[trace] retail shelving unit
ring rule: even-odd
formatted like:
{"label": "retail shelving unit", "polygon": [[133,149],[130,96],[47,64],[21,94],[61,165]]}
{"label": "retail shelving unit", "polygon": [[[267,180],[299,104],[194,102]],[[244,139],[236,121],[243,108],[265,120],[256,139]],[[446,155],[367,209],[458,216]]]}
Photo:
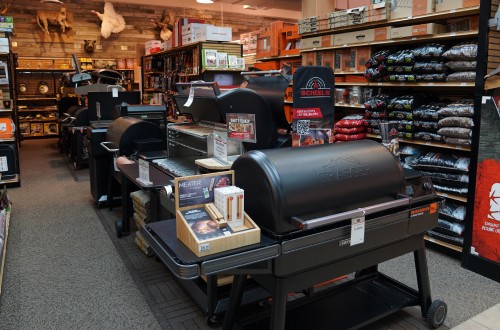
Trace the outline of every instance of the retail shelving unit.
{"label": "retail shelving unit", "polygon": [[[9,53],[7,54],[0,54],[0,61],[2,65],[1,74],[0,87],[1,93],[0,93],[2,105],[0,111],[0,117],[5,119],[2,125],[5,125],[2,130],[10,131],[8,125],[12,123],[17,126],[15,111],[15,94],[13,90],[13,85],[12,80],[14,72],[13,67],[13,55]],[[0,162],[1,170],[4,175],[0,176],[0,185],[6,185],[10,187],[20,187],[20,175],[19,158],[18,137],[14,131],[14,128],[10,128],[13,133],[11,137],[7,137],[0,138],[0,150],[1,148]]]}
{"label": "retail shelving unit", "polygon": [[30,58],[18,58],[18,65],[15,69],[15,78],[17,121],[21,139],[38,138],[53,138],[58,136],[58,117],[57,100],[61,93],[60,86],[60,78],[64,72],[74,71],[70,64],[71,60],[67,59],[43,58],[38,59]]}
{"label": "retail shelving unit", "polygon": [[245,69],[237,68],[207,67],[203,54],[205,50],[213,50],[242,58],[242,46],[238,44],[221,42],[206,41],[194,43],[145,56],[142,59],[142,81],[143,103],[163,103],[165,94],[169,95],[175,92],[175,82],[188,82],[197,80],[212,81],[217,81],[221,89],[226,89],[233,88],[241,84],[242,78],[240,74]]}
{"label": "retail shelving unit", "polygon": [[[336,77],[347,81],[336,81],[335,86],[341,88],[362,87],[388,91],[392,94],[403,95],[411,93],[433,94],[437,93],[441,96],[452,97],[465,97],[474,100],[474,122],[476,127],[480,119],[481,100],[484,90],[484,76],[486,72],[485,62],[488,57],[483,54],[478,54],[476,73],[476,81],[440,82],[375,82],[363,81],[363,74],[362,70],[343,71],[338,65],[334,65]],[[485,23],[481,20],[479,24],[481,28],[467,31],[450,32],[421,36],[417,36],[395,39],[388,38],[384,40],[343,44],[335,44],[328,46],[305,49],[301,51],[304,64],[322,65],[317,60],[325,52],[335,52],[362,47],[368,47],[372,54],[379,50],[394,47],[398,49],[410,48],[427,43],[443,43],[447,45],[452,45],[472,39],[477,40]],[[328,38],[340,33],[351,32],[388,27],[402,27],[430,23],[445,23],[451,19],[478,18],[480,11],[492,12],[489,1],[481,1],[481,6],[477,6],[394,19],[383,20],[340,27],[332,29],[324,28],[314,32],[301,33],[302,42],[308,38]],[[475,169],[473,165],[477,146],[473,137],[473,146],[446,144],[413,139],[400,139],[401,145],[412,145],[431,151],[457,154],[471,159],[471,165],[469,173],[470,181],[467,196],[456,196],[451,194],[439,193],[445,198],[467,207],[466,226],[472,222],[472,214],[473,206],[471,194],[474,190],[474,183]],[[444,236],[433,236],[431,231],[427,239],[428,245],[441,251],[460,258],[464,242],[449,240]],[[337,97],[335,105],[341,113],[362,113],[364,108],[362,104],[351,104],[342,102]],[[487,41],[479,38],[478,49],[486,49]],[[380,139],[379,135],[369,134],[368,138]],[[475,127],[473,134],[478,134]]]}

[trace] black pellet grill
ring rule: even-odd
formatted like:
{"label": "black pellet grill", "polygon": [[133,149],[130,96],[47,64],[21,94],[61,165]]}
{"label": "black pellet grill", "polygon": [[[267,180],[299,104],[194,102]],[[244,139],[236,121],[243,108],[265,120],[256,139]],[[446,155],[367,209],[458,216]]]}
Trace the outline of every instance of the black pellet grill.
{"label": "black pellet grill", "polygon": [[[159,257],[176,276],[185,279],[194,279],[202,275],[235,274],[224,320],[224,328],[267,329],[353,329],[361,327],[408,306],[419,305],[423,314],[434,327],[442,324],[446,315],[446,304],[438,300],[432,302],[424,247],[423,233],[437,225],[438,211],[443,199],[436,196],[431,181],[417,172],[405,172],[390,152],[377,142],[366,140],[331,145],[251,151],[239,157],[233,164],[236,185],[245,190],[245,210],[262,229],[262,243],[198,259],[175,236],[175,221],[168,220],[149,224],[141,230]],[[377,264],[410,252],[414,253],[419,291],[414,290],[378,272]],[[271,303],[257,308],[251,304],[242,310],[239,318],[235,322],[236,311],[252,298],[247,295],[245,285],[247,274],[272,297]],[[351,246],[351,232],[353,219],[364,217],[364,243]],[[314,289],[317,285],[350,273],[349,280],[322,290]],[[287,302],[288,293],[306,292],[305,297]]]}

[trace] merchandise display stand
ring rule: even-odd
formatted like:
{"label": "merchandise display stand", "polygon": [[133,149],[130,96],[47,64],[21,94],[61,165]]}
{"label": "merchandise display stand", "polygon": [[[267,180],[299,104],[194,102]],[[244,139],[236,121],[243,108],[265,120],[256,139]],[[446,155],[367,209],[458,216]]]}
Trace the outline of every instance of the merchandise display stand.
{"label": "merchandise display stand", "polygon": [[[312,300],[324,304],[320,299],[329,299],[350,309],[363,308],[363,316],[337,321],[349,327],[357,327],[365,325],[397,311],[405,307],[419,305],[423,315],[433,327],[443,324],[446,314],[446,304],[438,300],[432,302],[424,244],[423,233],[412,235],[372,249],[370,245],[348,257],[340,257],[317,268],[283,276],[276,274],[276,260],[289,253],[305,253],[314,245],[311,240],[321,239],[324,244],[334,246],[339,244],[342,227],[319,233],[317,237],[293,239],[287,242],[279,242],[262,235],[261,243],[205,257],[197,257],[177,239],[174,220],[167,220],[145,225],[140,231],[158,256],[174,275],[180,279],[193,281],[203,275],[231,274],[236,275],[232,287],[230,297],[226,302],[227,309],[223,329],[233,329],[236,314],[241,305],[247,304],[252,295],[245,289],[247,274],[267,291],[272,293],[271,329],[284,329],[285,323],[301,328],[294,315],[306,315],[302,313],[287,313],[287,297],[289,292],[296,292],[343,275],[375,266],[379,263],[413,251],[419,291],[409,288],[375,270],[333,290],[317,296]],[[215,292],[207,290],[205,297],[193,296],[207,312],[209,318],[220,312],[220,306],[211,304],[215,301],[220,302]],[[266,313],[254,314],[241,320],[251,328],[259,329],[267,328]],[[393,227],[384,229],[387,235],[393,237],[399,229],[399,223]],[[315,309],[311,304],[299,303],[309,311]],[[339,312],[334,314],[340,317],[352,314]],[[378,229],[373,228],[371,235],[377,235]],[[306,317],[307,323],[315,317]],[[315,310],[325,312],[322,307]],[[351,298],[344,301],[345,296]]]}

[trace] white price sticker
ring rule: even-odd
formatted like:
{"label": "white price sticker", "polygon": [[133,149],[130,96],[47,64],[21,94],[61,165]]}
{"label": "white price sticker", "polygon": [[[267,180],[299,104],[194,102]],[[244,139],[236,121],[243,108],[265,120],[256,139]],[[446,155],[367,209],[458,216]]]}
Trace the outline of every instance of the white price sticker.
{"label": "white price sticker", "polygon": [[145,185],[149,185],[153,183],[150,181],[149,168],[149,162],[142,159],[140,159],[138,160],[139,168],[139,176],[137,179],[137,180]]}
{"label": "white price sticker", "polygon": [[2,156],[1,158],[0,156],[0,170],[1,172],[5,172],[9,170],[8,165],[8,161],[6,156]]}
{"label": "white price sticker", "polygon": [[363,215],[362,217],[354,218],[350,221],[352,221],[351,228],[351,235],[350,246],[352,246],[364,243],[365,229],[365,218]]}
{"label": "white price sticker", "polygon": [[112,97],[114,98],[118,98],[118,88],[112,88]]}

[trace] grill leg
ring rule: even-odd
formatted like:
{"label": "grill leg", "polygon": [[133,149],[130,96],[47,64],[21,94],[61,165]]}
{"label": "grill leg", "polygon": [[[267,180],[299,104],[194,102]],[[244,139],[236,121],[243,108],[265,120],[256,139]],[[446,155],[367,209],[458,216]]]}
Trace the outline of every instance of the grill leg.
{"label": "grill leg", "polygon": [[423,248],[414,251],[414,257],[417,279],[419,295],[421,311],[423,317],[426,318],[429,308],[432,302],[430,284],[427,265],[425,249]]}
{"label": "grill leg", "polygon": [[245,274],[238,274],[233,276],[234,277],[230,293],[229,305],[226,311],[223,323],[222,330],[228,330],[232,329],[235,318],[240,305],[241,305],[242,298],[244,286],[247,275]]}
{"label": "grill leg", "polygon": [[272,297],[271,320],[271,330],[284,330],[285,328],[286,311],[287,297],[287,293],[284,288],[282,280],[276,279],[275,283]]}

